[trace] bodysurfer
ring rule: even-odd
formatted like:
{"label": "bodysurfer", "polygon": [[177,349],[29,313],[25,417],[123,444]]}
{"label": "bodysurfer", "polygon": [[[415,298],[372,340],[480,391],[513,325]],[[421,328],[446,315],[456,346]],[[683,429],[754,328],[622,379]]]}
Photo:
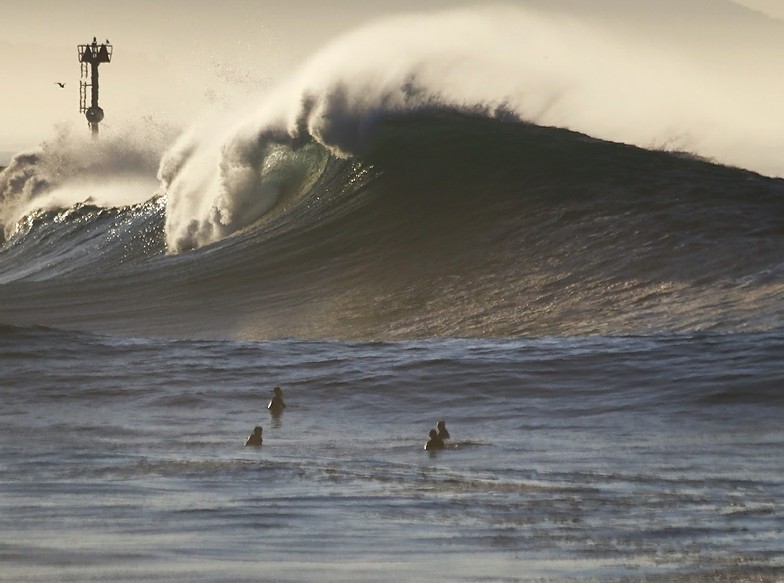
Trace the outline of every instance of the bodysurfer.
{"label": "bodysurfer", "polygon": [[263,428],[259,426],[256,426],[252,434],[248,438],[244,446],[261,446],[263,442],[262,435]]}
{"label": "bodysurfer", "polygon": [[445,445],[442,439],[438,437],[438,434],[436,430],[432,429],[429,433],[430,438],[427,442],[424,447],[425,450],[437,450],[444,449]]}

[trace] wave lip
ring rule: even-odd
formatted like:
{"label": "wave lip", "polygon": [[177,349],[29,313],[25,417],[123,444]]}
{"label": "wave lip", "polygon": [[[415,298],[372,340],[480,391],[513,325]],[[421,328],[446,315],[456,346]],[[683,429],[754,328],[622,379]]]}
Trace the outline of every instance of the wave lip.
{"label": "wave lip", "polygon": [[273,140],[239,135],[223,146],[220,153],[198,150],[198,146],[183,143],[163,160],[159,173],[159,177],[167,193],[166,227],[169,251],[177,252],[195,248],[218,241],[254,223],[288,200],[306,194],[319,179],[326,166],[329,156],[328,152],[314,143],[296,145],[290,140]]}

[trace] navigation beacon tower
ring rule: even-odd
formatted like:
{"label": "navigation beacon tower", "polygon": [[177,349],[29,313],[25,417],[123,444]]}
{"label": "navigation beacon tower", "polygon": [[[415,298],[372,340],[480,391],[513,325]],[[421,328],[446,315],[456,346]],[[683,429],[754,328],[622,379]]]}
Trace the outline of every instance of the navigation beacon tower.
{"label": "navigation beacon tower", "polygon": [[[94,37],[91,44],[78,45],[78,57],[81,64],[80,95],[80,113],[84,113],[93,136],[98,137],[98,124],[104,119],[104,110],[98,105],[99,89],[99,77],[98,68],[101,63],[107,63],[111,61],[112,53],[112,45],[107,41],[99,45]],[[87,103],[88,87],[90,91],[90,103],[89,108]]]}

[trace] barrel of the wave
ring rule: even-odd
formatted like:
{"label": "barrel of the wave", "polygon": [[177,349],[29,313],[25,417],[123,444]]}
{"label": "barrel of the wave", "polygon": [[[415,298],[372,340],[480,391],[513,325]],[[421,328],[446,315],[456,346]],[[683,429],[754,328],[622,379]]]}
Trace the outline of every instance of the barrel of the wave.
{"label": "barrel of the wave", "polygon": [[[95,36],[91,44],[78,45],[78,55],[81,66],[80,93],[80,113],[84,113],[93,136],[97,138],[99,125],[104,117],[103,109],[98,105],[99,93],[99,75],[98,68],[101,63],[107,63],[111,61],[113,46],[107,41],[99,45]],[[90,96],[90,103],[88,108],[88,88]]]}

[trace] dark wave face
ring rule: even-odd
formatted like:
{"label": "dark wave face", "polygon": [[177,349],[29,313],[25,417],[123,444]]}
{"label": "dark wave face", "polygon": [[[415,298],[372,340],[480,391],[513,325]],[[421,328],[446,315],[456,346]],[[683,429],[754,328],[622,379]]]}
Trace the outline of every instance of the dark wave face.
{"label": "dark wave face", "polygon": [[106,210],[86,205],[28,215],[0,250],[0,324],[37,324],[122,334],[188,337],[392,339],[432,337],[484,337],[538,335],[627,334],[699,331],[758,331],[779,328],[784,318],[781,292],[784,279],[784,181],[679,155],[604,142],[574,132],[444,110],[387,117],[377,123],[361,154],[349,159],[336,158],[312,141],[292,146],[289,154],[323,161],[307,166],[313,174],[304,178],[298,165],[297,188],[283,188],[259,221],[215,243],[177,255],[165,252],[165,198],[154,198],[143,204]]}

